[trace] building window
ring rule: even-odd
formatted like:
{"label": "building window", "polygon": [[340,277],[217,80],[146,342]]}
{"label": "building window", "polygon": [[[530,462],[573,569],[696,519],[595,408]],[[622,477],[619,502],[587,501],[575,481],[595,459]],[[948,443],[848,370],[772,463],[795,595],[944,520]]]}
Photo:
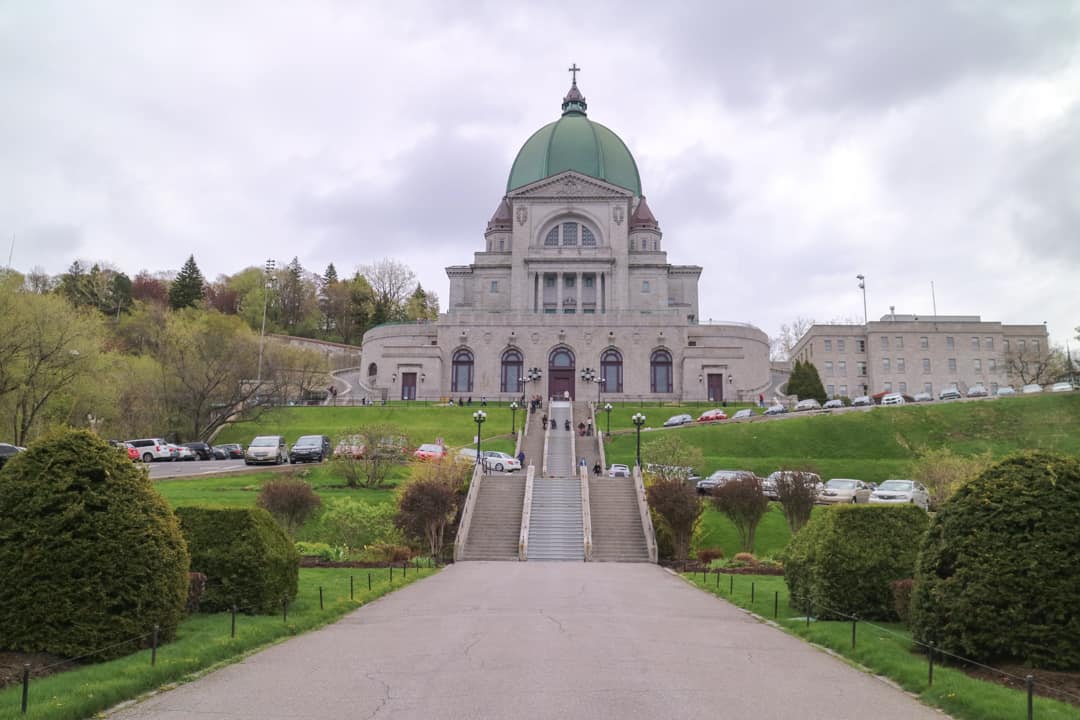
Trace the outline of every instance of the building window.
{"label": "building window", "polygon": [[377,374],[377,364],[373,362],[369,364],[367,373],[369,377],[375,377]]}
{"label": "building window", "polygon": [[665,350],[658,350],[653,352],[650,361],[650,382],[651,392],[656,393],[671,393],[673,389],[672,366],[672,359],[670,353]]}
{"label": "building window", "polygon": [[571,274],[565,274],[564,277],[564,287],[569,289],[575,287],[576,280],[576,276]]}
{"label": "building window", "polygon": [[554,288],[556,285],[556,279],[555,275],[544,275],[544,288]]}
{"label": "building window", "polygon": [[1032,340],[1032,349],[1036,354],[1040,352],[1040,341],[1038,340]]}
{"label": "building window", "polygon": [[892,392],[892,383],[890,382],[884,382],[883,385],[883,390],[886,392]]}
{"label": "building window", "polygon": [[575,366],[574,362],[574,358],[570,351],[565,348],[558,348],[552,352],[549,358],[549,369],[568,369],[573,370]]}
{"label": "building window", "polygon": [[898,388],[900,392],[906,394],[907,392],[907,387],[906,382],[902,381],[901,381]]}
{"label": "building window", "polygon": [[846,397],[848,393],[848,386],[846,385],[840,385],[839,387],[840,395]]}
{"label": "building window", "polygon": [[827,385],[826,390],[827,388],[827,394],[830,399],[835,395],[835,386],[833,385]]}
{"label": "building window", "polygon": [[608,349],[601,355],[601,377],[603,381],[601,387],[602,391],[608,393],[623,393],[623,363],[621,355],[616,349]]}
{"label": "building window", "polygon": [[518,393],[521,389],[521,382],[523,375],[523,358],[521,353],[515,349],[510,349],[503,353],[501,368],[501,376],[500,391],[506,393]]}
{"label": "building window", "polygon": [[490,283],[490,292],[493,293],[497,293],[498,291],[498,281],[493,279]]}
{"label": "building window", "polygon": [[880,343],[881,349],[888,350],[889,348],[889,336],[880,336]]}
{"label": "building window", "polygon": [[985,337],[984,340],[984,345],[985,349],[989,351],[993,351],[994,347],[994,341],[993,337]]}
{"label": "building window", "polygon": [[977,336],[972,336],[971,339],[971,348],[974,350],[980,350],[980,338]]}
{"label": "building window", "polygon": [[650,293],[650,284],[649,280],[643,280],[642,283],[641,293]]}
{"label": "building window", "polygon": [[866,345],[865,340],[857,339],[856,342],[856,351],[860,353],[864,353],[866,349]]}
{"label": "building window", "polygon": [[1010,349],[1010,342],[1008,339],[1004,339],[1003,342],[1003,349],[1005,353],[1008,353]]}
{"label": "building window", "polygon": [[865,361],[857,361],[857,376],[862,377],[867,376],[867,369]]}
{"label": "building window", "polygon": [[558,246],[559,242],[559,228],[556,226],[550,230],[545,238],[544,245],[547,246]]}
{"label": "building window", "polygon": [[903,336],[896,336],[895,341],[895,345],[896,349],[903,349],[904,345],[903,340]]}
{"label": "building window", "polygon": [[982,364],[981,359],[974,359],[973,363],[975,372],[981,374],[982,372]]}
{"label": "building window", "polygon": [[832,352],[832,343],[831,339],[824,339],[824,348],[825,352]]}
{"label": "building window", "polygon": [[583,286],[586,288],[594,288],[594,276],[588,275],[583,277]]}
{"label": "building window", "polygon": [[568,307],[563,309],[563,314],[575,314],[577,309],[572,307]]}
{"label": "building window", "polygon": [[845,352],[845,339],[837,339],[837,352]]}
{"label": "building window", "polygon": [[468,349],[460,349],[453,354],[452,365],[451,391],[464,393],[473,391],[473,376],[474,362],[473,355]]}
{"label": "building window", "polygon": [[825,373],[827,377],[832,377],[834,374],[834,367],[832,361],[825,361],[824,366],[825,364]]}
{"label": "building window", "polygon": [[927,394],[933,395],[933,385],[931,382],[928,382],[924,383],[924,392],[929,393]]}
{"label": "building window", "polygon": [[946,336],[945,341],[946,339],[946,350],[952,350],[955,348],[954,337],[950,336]]}
{"label": "building window", "polygon": [[595,236],[589,228],[582,226],[581,229],[581,245],[588,247],[595,247],[597,244]]}
{"label": "building window", "polygon": [[987,360],[988,366],[988,370],[991,374],[996,372],[996,358],[990,358]]}
{"label": "building window", "polygon": [[920,349],[929,349],[929,343],[928,336],[920,336]]}
{"label": "building window", "polygon": [[887,373],[891,373],[891,363],[889,358],[883,358],[882,361],[883,372]]}
{"label": "building window", "polygon": [[956,374],[957,370],[957,362],[955,358],[948,358],[948,369],[950,374]]}
{"label": "building window", "polygon": [[842,360],[837,362],[838,375],[842,377],[846,377],[846,361]]}
{"label": "building window", "polygon": [[556,314],[557,310],[556,308],[545,308],[544,311],[545,314]]}
{"label": "building window", "polygon": [[922,361],[923,374],[931,374],[931,362],[929,358],[923,358]]}
{"label": "building window", "polygon": [[576,246],[578,243],[578,227],[577,223],[563,223],[562,228],[563,235],[562,242],[563,246]]}
{"label": "building window", "polygon": [[898,373],[904,373],[906,370],[905,362],[905,358],[897,358],[896,363],[896,369]]}
{"label": "building window", "polygon": [[1022,339],[1018,341],[1018,350],[1021,354],[1022,353],[1026,351],[1026,341]]}

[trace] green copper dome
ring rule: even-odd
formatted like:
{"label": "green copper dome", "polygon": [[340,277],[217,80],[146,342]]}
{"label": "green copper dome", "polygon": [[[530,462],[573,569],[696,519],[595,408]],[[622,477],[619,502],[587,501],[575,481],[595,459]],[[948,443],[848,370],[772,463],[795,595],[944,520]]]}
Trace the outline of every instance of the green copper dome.
{"label": "green copper dome", "polygon": [[640,177],[633,157],[623,141],[607,127],[589,120],[585,112],[587,106],[575,82],[563,103],[563,114],[560,119],[541,128],[528,139],[518,153],[512,166],[507,184],[507,192],[568,170],[572,170],[630,190],[637,196],[641,195]]}

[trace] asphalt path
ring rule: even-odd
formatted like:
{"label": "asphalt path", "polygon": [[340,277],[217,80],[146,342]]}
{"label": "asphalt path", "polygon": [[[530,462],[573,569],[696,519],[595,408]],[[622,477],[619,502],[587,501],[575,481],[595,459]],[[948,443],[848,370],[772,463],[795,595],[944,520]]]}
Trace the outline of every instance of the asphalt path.
{"label": "asphalt path", "polygon": [[926,720],[946,717],[892,686],[692,586],[663,569],[646,563],[459,563],[359,609],[334,624],[274,646],[185,685],[155,695],[109,715],[115,720],[245,720],[258,718],[495,719],[557,718],[561,720],[742,718],[820,720]]}
{"label": "asphalt path", "polygon": [[298,466],[285,464],[279,465],[245,465],[244,460],[225,460],[164,461],[151,463],[148,468],[151,480],[157,480],[206,476],[248,471],[257,471],[271,469],[282,469]]}

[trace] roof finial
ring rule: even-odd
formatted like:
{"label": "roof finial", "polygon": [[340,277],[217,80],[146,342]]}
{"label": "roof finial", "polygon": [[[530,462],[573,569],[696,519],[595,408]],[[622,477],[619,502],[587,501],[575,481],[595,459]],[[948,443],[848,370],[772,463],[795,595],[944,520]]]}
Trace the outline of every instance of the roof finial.
{"label": "roof finial", "polygon": [[577,68],[576,63],[573,63],[571,67],[567,70],[572,73],[572,85],[576,85],[576,73],[582,70],[578,66]]}
{"label": "roof finial", "polygon": [[568,71],[572,73],[572,85],[569,91],[563,100],[562,106],[563,114],[578,113],[583,115],[586,113],[587,105],[584,97],[579,90],[576,84],[576,73],[582,71],[574,62]]}

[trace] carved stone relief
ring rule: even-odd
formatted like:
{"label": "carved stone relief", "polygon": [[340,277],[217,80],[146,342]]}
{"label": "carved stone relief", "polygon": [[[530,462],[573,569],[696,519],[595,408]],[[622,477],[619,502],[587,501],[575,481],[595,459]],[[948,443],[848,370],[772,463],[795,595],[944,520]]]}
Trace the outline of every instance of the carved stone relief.
{"label": "carved stone relief", "polygon": [[613,209],[613,219],[616,224],[620,226],[625,217],[625,211],[621,205],[616,205]]}
{"label": "carved stone relief", "polygon": [[524,225],[524,224],[528,218],[528,212],[526,206],[522,205],[519,205],[516,210],[516,217],[519,225]]}

